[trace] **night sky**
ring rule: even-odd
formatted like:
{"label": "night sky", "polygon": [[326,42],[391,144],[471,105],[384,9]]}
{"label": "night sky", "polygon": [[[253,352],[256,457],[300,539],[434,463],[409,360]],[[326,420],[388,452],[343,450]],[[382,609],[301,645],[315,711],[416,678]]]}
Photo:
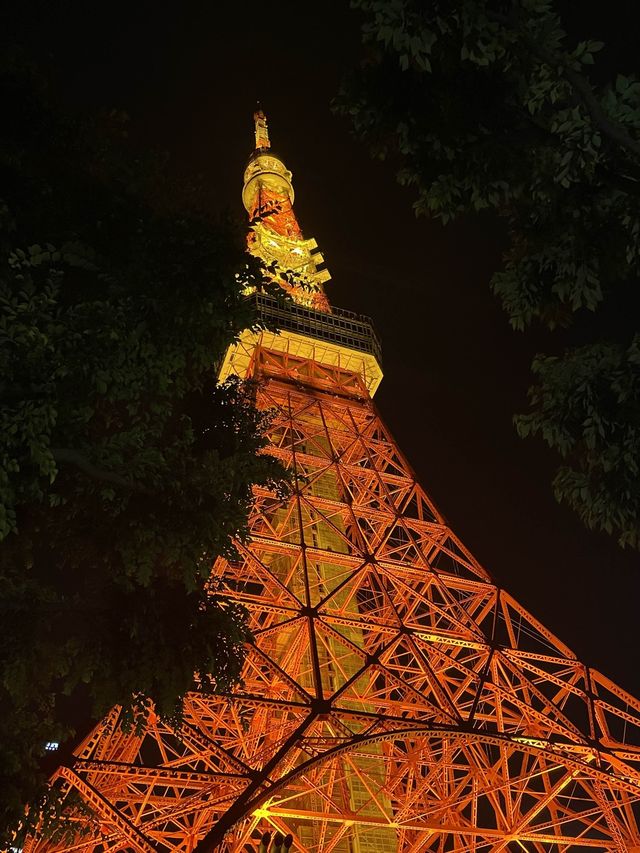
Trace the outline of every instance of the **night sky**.
{"label": "night sky", "polygon": [[[541,443],[517,439],[511,415],[525,408],[530,362],[536,351],[554,352],[561,342],[544,333],[514,334],[487,283],[499,263],[503,239],[498,223],[478,219],[446,228],[413,216],[411,192],[396,185],[391,164],[374,163],[350,136],[348,125],[329,111],[343,72],[357,61],[359,47],[358,19],[341,0],[311,6],[288,2],[192,2],[70,3],[51,0],[20,23],[34,49],[51,57],[60,92],[73,106],[121,108],[130,113],[132,134],[145,144],[169,151],[176,170],[204,173],[212,211],[230,209],[241,215],[242,172],[253,143],[251,114],[258,98],[267,113],[273,147],[293,172],[297,214],[305,235],[316,237],[333,277],[326,290],[333,304],[372,316],[382,337],[385,377],[375,402],[421,481],[460,538],[492,575],[586,661],[640,695],[638,604],[640,600],[640,560],[636,552],[622,552],[612,539],[585,531],[574,514],[556,503],[549,487],[556,459]],[[563,4],[572,34],[603,39],[611,45],[605,59],[614,68],[629,72],[638,53],[638,28],[629,2],[607,2],[608,18],[588,17],[582,3]]]}

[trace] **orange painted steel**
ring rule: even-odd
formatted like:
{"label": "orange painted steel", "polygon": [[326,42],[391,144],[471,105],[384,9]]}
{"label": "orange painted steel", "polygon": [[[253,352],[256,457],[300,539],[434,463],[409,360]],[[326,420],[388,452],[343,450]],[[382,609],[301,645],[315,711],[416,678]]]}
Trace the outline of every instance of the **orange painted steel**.
{"label": "orange painted steel", "polygon": [[77,791],[96,816],[93,822],[82,819],[86,834],[62,845],[32,839],[26,851],[252,851],[265,830],[294,834],[293,850],[311,853],[562,851],[640,851],[640,703],[595,670],[585,667],[572,652],[489,577],[447,526],[395,444],[357,374],[258,347],[252,363],[261,405],[274,411],[272,450],[294,471],[295,489],[284,502],[266,491],[256,491],[249,544],[239,544],[236,562],[217,561],[212,578],[247,608],[254,639],[248,648],[242,683],[228,696],[207,697],[194,693],[187,701],[184,725],[177,731],[157,718],[140,734],[121,731],[115,710],[80,746],[72,766],[58,771],[62,784]]}
{"label": "orange painted steel", "polygon": [[420,485],[377,413],[361,374],[345,368],[359,352],[368,352],[366,323],[356,333],[337,315],[330,324],[313,241],[304,241],[293,215],[291,173],[271,152],[264,113],[256,112],[256,148],[245,173],[244,202],[251,217],[271,192],[280,195],[281,206],[253,226],[250,249],[265,260],[299,256],[316,302],[304,291],[298,300],[320,310],[299,321],[300,330],[286,339],[297,351],[258,342],[245,362],[257,384],[259,406],[272,410],[271,451],[293,471],[294,489],[287,500],[256,489],[248,543],[238,543],[236,561],[218,560],[211,571],[214,588],[245,606],[253,635],[239,686],[227,696],[188,695],[180,729],[152,716],[142,733],[122,730],[117,708],[77,748],[73,761],[54,775],[62,789],[78,795],[94,817],[69,809],[70,833],[62,843],[30,838],[24,853],[137,851],[141,853],[255,851],[265,831],[293,834],[293,850],[309,853],[506,853],[591,850],[640,853],[640,702],[576,658],[575,654],[494,582],[458,540]]}

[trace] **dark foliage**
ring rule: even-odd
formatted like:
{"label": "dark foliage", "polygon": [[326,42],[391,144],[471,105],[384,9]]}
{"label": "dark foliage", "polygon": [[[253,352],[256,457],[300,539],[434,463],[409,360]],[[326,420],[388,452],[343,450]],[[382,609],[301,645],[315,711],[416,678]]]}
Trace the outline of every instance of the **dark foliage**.
{"label": "dark foliage", "polygon": [[[48,95],[41,76],[20,58],[4,55],[0,69],[5,120],[0,141],[0,455],[0,708],[0,829],[14,827],[26,803],[44,792],[40,761],[46,741],[60,741],[70,733],[58,699],[86,687],[96,715],[119,703],[130,723],[153,701],[160,714],[179,714],[181,698],[187,689],[216,690],[229,687],[239,677],[246,634],[243,612],[205,586],[213,559],[231,552],[230,536],[244,536],[253,483],[281,489],[283,471],[273,458],[262,453],[268,419],[254,408],[252,386],[236,382],[217,385],[215,368],[235,334],[255,322],[242,295],[243,287],[265,285],[259,266],[246,254],[243,227],[210,217],[198,203],[195,188],[171,182],[161,157],[136,155],[126,138],[126,121],[116,113],[92,121],[65,116]],[[44,811],[56,812],[54,797]]]}
{"label": "dark foliage", "polygon": [[[491,282],[514,328],[522,330],[535,323],[567,329],[585,344],[553,357],[539,356],[534,364],[535,383],[530,392],[531,412],[515,420],[521,435],[540,435],[564,459],[553,484],[558,498],[569,503],[588,526],[612,533],[622,545],[640,546],[640,367],[638,363],[637,289],[640,258],[640,80],[623,76],[595,85],[589,72],[603,44],[589,41],[572,46],[549,0],[358,0],[353,5],[362,12],[366,58],[345,84],[336,107],[351,119],[355,132],[377,157],[395,161],[400,182],[416,188],[415,211],[446,222],[463,214],[491,211],[504,218],[510,238],[502,269]],[[604,320],[614,314],[624,321]]]}

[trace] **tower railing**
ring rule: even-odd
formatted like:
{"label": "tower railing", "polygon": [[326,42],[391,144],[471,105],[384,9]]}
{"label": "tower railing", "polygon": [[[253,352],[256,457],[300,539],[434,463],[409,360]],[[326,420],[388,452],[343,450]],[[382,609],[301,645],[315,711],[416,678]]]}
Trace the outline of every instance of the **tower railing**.
{"label": "tower railing", "polygon": [[255,293],[249,298],[254,301],[258,320],[264,322],[268,327],[311,337],[361,352],[372,354],[381,365],[381,342],[370,318],[344,309],[332,308],[331,313],[319,311],[296,303],[283,297],[262,293]]}

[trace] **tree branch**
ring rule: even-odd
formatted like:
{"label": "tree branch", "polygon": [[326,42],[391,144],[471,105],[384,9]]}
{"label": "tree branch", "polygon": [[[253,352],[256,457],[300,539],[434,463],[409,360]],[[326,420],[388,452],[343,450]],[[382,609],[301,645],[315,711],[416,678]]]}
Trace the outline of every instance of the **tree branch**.
{"label": "tree branch", "polygon": [[52,448],[52,453],[54,458],[57,463],[66,463],[74,466],[92,478],[98,480],[122,487],[135,492],[151,495],[154,492],[141,484],[110,471],[97,467],[78,451],[72,449],[58,448]]}
{"label": "tree branch", "polygon": [[[622,125],[610,119],[595,96],[591,85],[587,79],[569,65],[565,57],[556,56],[543,45],[526,32],[520,30],[523,39],[533,53],[546,64],[555,67],[559,67],[567,80],[572,86],[590,115],[594,123],[604,135],[615,142],[621,147],[640,158],[640,142],[632,137]],[[497,22],[505,26],[517,27],[517,23],[512,17],[493,12],[489,15]]]}
{"label": "tree branch", "polygon": [[591,86],[585,78],[571,67],[565,66],[563,70],[566,77],[578,94],[597,127],[607,136],[623,148],[631,152],[640,158],[640,143],[629,135],[623,126],[609,119],[594,94]]}

